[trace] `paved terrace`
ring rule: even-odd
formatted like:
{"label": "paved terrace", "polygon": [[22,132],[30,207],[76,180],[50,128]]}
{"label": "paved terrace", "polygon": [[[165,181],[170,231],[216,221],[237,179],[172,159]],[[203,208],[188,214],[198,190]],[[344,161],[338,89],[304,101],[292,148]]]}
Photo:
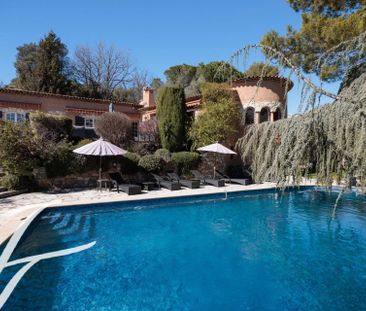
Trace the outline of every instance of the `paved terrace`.
{"label": "paved terrace", "polygon": [[145,199],[170,198],[176,197],[219,193],[243,191],[271,189],[275,188],[275,184],[271,183],[266,183],[262,184],[255,184],[246,186],[230,184],[220,188],[209,186],[205,186],[198,189],[189,189],[183,188],[182,190],[172,191],[165,189],[150,191],[143,191],[143,194],[129,196],[124,193],[112,191],[82,190],[78,191],[74,190],[63,193],[52,194],[39,192],[23,194],[8,198],[0,199],[0,244],[10,237],[15,231],[25,220],[29,216],[44,204],[48,204],[53,208],[64,206],[87,204],[92,204],[123,201],[131,201]]}

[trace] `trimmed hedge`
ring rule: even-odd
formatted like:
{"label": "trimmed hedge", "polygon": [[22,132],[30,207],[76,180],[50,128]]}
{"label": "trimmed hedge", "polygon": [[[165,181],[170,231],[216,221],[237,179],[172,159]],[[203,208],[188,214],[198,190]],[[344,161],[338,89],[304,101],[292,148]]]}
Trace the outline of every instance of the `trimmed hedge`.
{"label": "trimmed hedge", "polygon": [[190,173],[188,172],[192,169],[198,168],[197,167],[200,161],[200,156],[198,153],[194,152],[188,152],[183,151],[183,152],[172,153],[172,161],[175,165],[179,174],[185,174]]}
{"label": "trimmed hedge", "polygon": [[139,166],[145,170],[149,172],[159,172],[162,168],[162,161],[158,156],[154,155],[144,155],[139,161]]}
{"label": "trimmed hedge", "polygon": [[167,163],[171,161],[171,154],[169,150],[162,148],[163,149],[159,149],[155,151],[154,155],[158,157],[163,160],[163,161]]}

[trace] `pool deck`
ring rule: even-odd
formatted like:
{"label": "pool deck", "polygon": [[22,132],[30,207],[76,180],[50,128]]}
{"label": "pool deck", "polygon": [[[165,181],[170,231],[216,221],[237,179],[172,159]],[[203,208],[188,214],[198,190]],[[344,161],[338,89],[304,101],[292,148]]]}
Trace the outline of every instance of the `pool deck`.
{"label": "pool deck", "polygon": [[[0,199],[0,245],[9,238],[15,231],[28,217],[42,206],[53,207],[58,207],[76,205],[92,204],[113,202],[126,201],[132,201],[150,199],[169,198],[198,195],[236,192],[241,191],[263,190],[276,188],[276,185],[272,183],[266,183],[262,184],[256,184],[245,186],[232,184],[219,188],[211,186],[205,186],[198,189],[189,189],[183,188],[182,190],[172,191],[165,189],[150,191],[143,191],[143,194],[129,196],[124,193],[111,192],[107,191],[87,190],[74,190],[63,193],[56,193],[58,194],[37,192],[22,194],[12,197]],[[312,185],[310,182],[305,185]]]}

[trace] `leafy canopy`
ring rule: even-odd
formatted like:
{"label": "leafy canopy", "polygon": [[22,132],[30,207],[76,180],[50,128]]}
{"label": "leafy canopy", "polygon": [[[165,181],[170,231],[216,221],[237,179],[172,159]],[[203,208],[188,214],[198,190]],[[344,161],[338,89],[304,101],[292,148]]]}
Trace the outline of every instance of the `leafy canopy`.
{"label": "leafy canopy", "polygon": [[287,0],[293,9],[297,11],[301,11],[309,13],[314,12],[312,13],[322,14],[328,16],[334,16],[341,15],[344,13],[351,13],[356,10],[360,9],[361,5],[365,5],[366,1],[362,0],[320,0],[316,1],[312,0]]}
{"label": "leafy canopy", "polygon": [[68,52],[66,45],[57,37],[55,33],[51,31],[45,37],[40,40],[38,44],[32,43],[23,45],[17,48],[18,52],[16,59],[15,66],[17,75],[15,80],[12,81],[12,85],[26,90],[65,94],[69,92],[71,83],[69,78],[67,54]]}
{"label": "leafy canopy", "polygon": [[179,65],[173,66],[167,69],[164,73],[167,79],[167,84],[170,85],[184,88],[189,86],[195,77],[197,71],[197,67],[185,64],[183,64]]}
{"label": "leafy canopy", "polygon": [[[289,0],[291,6],[297,10],[304,12],[302,15],[302,24],[300,30],[296,31],[293,27],[288,26],[286,35],[282,36],[277,31],[270,31],[263,37],[261,43],[281,51],[284,55],[292,61],[295,66],[299,66],[307,73],[314,73],[320,76],[322,80],[331,81],[341,79],[349,68],[349,64],[342,63],[342,58],[333,57],[324,62],[323,66],[318,66],[317,60],[322,57],[324,53],[337,46],[341,43],[356,37],[366,31],[366,12],[365,1],[339,0],[321,0],[317,1],[301,0]],[[345,54],[351,55],[361,47],[353,47],[348,45],[345,49],[338,52],[338,55]],[[364,56],[351,59],[351,65],[356,65],[363,61],[366,56],[364,51]]]}
{"label": "leafy canopy", "polygon": [[205,64],[200,64],[198,68],[198,72],[203,81],[207,82],[218,83],[224,83],[233,80],[239,79],[243,77],[243,74],[234,67],[228,63],[221,61],[215,61]]}
{"label": "leafy canopy", "polygon": [[242,78],[243,74],[230,64],[223,61],[214,61],[206,64],[201,63],[197,66],[194,66],[185,64],[173,66],[166,70],[165,74],[167,81],[167,85],[176,86],[184,88],[187,97],[201,95],[201,85],[206,82],[217,83],[223,83]]}
{"label": "leafy canopy", "polygon": [[255,62],[244,72],[244,76],[247,77],[254,77],[271,76],[275,76],[279,75],[279,71],[278,67],[260,62]]}

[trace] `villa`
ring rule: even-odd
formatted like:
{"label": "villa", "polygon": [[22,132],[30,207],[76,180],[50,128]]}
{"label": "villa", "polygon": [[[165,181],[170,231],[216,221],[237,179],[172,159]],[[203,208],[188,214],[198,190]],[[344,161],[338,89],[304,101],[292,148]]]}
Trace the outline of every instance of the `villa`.
{"label": "villa", "polygon": [[[29,117],[29,113],[36,111],[41,111],[49,113],[65,115],[73,120],[73,135],[77,137],[86,138],[91,138],[95,137],[94,128],[96,118],[102,114],[109,111],[109,106],[111,101],[99,99],[81,97],[30,91],[6,88],[0,88],[0,120],[5,120],[15,122],[23,122]],[[140,119],[140,114],[138,110],[139,105],[125,102],[113,101],[115,111],[126,114],[132,121],[134,131],[137,137],[137,126]]]}
{"label": "villa", "polygon": [[[272,122],[287,117],[287,110],[286,93],[291,90],[293,86],[293,82],[278,76],[265,76],[261,82],[259,77],[248,77],[244,79],[237,80],[232,82],[232,88],[235,96],[242,106],[242,112],[245,117],[245,124],[257,124],[268,121]],[[145,88],[143,92],[143,98],[140,104],[141,120],[145,121],[156,117],[156,104],[154,98],[154,90],[150,88]],[[199,113],[201,103],[201,96],[186,98],[186,103],[188,114],[194,117]]]}
{"label": "villa", "polygon": [[[6,88],[0,89],[0,119],[15,122],[23,122],[29,117],[29,113],[35,111],[42,111],[50,113],[66,115],[73,120],[73,136],[83,138],[95,138],[94,127],[96,118],[102,114],[109,111],[111,100],[106,100],[73,96],[21,90]],[[242,112],[245,117],[245,124],[257,124],[268,121],[272,122],[287,117],[287,112],[286,91],[290,91],[294,84],[283,77],[275,76],[262,77],[262,81],[258,84],[260,77],[250,77],[232,82],[232,87],[235,96],[242,106]],[[143,122],[156,117],[156,106],[154,90],[146,86],[143,91],[143,97],[141,103],[132,103],[113,101],[115,111],[124,113],[132,120],[133,132],[133,136],[138,139],[138,123]],[[201,107],[202,101],[200,96],[186,98],[186,103],[188,114],[193,118],[197,116]]]}

